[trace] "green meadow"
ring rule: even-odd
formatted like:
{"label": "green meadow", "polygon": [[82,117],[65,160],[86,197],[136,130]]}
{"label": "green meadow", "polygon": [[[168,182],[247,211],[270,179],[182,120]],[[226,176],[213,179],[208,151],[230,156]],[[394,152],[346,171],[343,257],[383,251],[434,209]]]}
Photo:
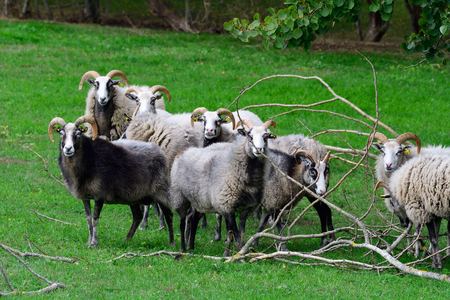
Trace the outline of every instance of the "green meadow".
{"label": "green meadow", "polygon": [[[82,202],[74,198],[43,169],[60,179],[61,175],[57,161],[59,136],[53,144],[46,133],[50,120],[58,116],[71,123],[84,113],[88,84],[78,91],[79,80],[86,71],[94,70],[103,75],[114,69],[123,71],[132,85],[165,85],[172,95],[172,102],[166,102],[166,110],[172,113],[191,112],[200,105],[212,110],[222,107],[236,108],[234,101],[241,90],[268,76],[285,74],[320,77],[340,96],[350,101],[371,116],[376,117],[376,98],[378,102],[379,119],[398,133],[415,132],[421,139],[423,145],[438,144],[449,146],[450,104],[449,66],[426,63],[408,70],[398,69],[418,63],[421,57],[409,57],[396,48],[362,52],[376,69],[376,87],[371,65],[356,51],[295,50],[265,51],[258,40],[244,43],[227,35],[194,34],[155,30],[76,25],[28,21],[20,22],[1,19],[0,27],[0,243],[24,252],[33,252],[77,259],[76,264],[29,257],[24,259],[33,270],[52,281],[63,283],[68,288],[24,297],[62,299],[149,299],[167,297],[175,299],[272,299],[276,298],[363,299],[403,299],[450,298],[450,289],[448,283],[401,274],[394,269],[381,272],[324,266],[304,266],[269,260],[252,263],[227,263],[197,256],[184,256],[180,259],[166,256],[123,258],[112,262],[108,261],[128,252],[146,254],[162,250],[174,252],[180,250],[179,217],[174,214],[175,248],[169,245],[167,230],[158,230],[159,219],[151,213],[148,230],[139,230],[131,241],[123,241],[131,223],[131,212],[127,206],[108,205],[103,208],[99,225],[99,246],[95,249],[86,247],[88,232]],[[334,97],[319,81],[296,78],[273,78],[262,81],[239,97],[239,107],[272,103],[293,104],[310,104]],[[322,112],[301,110],[275,117],[278,135],[297,133],[309,135],[329,129],[345,129],[368,133],[370,129],[358,122]],[[374,162],[371,158],[369,165],[372,169],[360,168],[347,177],[326,199],[343,210],[360,218],[369,209],[372,199]],[[0,253],[0,262],[13,286],[19,291],[38,290],[47,286],[4,250]],[[208,215],[208,229],[198,229],[196,248],[189,253],[221,257],[225,246],[224,242],[210,243],[215,231],[215,215]],[[316,137],[325,145],[361,149],[366,145],[367,137],[349,133],[329,134]],[[382,258],[362,251],[344,248],[326,255],[332,259],[352,259],[369,263],[383,262]],[[309,211],[292,230],[297,234],[320,233],[320,221],[315,211]],[[331,111],[373,124],[344,103],[336,101],[318,106],[312,109]],[[331,188],[354,166],[334,158],[331,162]],[[291,251],[310,252],[319,248],[320,239],[291,240],[287,245]],[[252,108],[264,121],[292,109],[280,107]],[[334,228],[351,226],[352,222],[337,211],[333,211]],[[372,225],[387,225],[373,208],[363,222]],[[246,240],[256,231],[257,223],[251,217],[246,226]],[[375,207],[387,217],[391,217],[380,198],[375,196]],[[257,250],[271,252],[272,240],[262,239]],[[37,216],[33,211],[74,225],[67,225]],[[299,214],[310,202],[302,199],[294,213]],[[441,273],[450,275],[450,266],[447,259]],[[415,267],[429,271],[431,260]],[[401,257],[402,262],[415,261],[413,256],[406,254]],[[0,280],[0,292],[9,292],[7,284]],[[342,156],[357,163],[359,157]],[[395,137],[384,129],[379,129],[390,138]],[[439,244],[444,247],[446,242],[442,236]]]}

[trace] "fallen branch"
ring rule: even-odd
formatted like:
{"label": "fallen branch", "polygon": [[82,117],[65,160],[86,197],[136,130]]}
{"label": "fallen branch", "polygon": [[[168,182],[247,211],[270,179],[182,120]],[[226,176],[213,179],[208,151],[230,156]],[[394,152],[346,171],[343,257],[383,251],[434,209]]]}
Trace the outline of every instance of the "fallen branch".
{"label": "fallen branch", "polygon": [[37,212],[32,209],[30,210],[35,213],[38,216],[40,216],[53,221],[61,223],[66,225],[70,225],[77,226],[78,224],[69,223],[64,221],[59,220],[52,218],[49,217],[44,215]]}
{"label": "fallen branch", "polygon": [[47,163],[44,158],[35,151],[29,147],[27,145],[26,148],[27,148],[34,153],[43,161],[44,165],[44,169],[43,169],[38,172],[46,171],[50,177],[54,179],[57,182],[62,185],[64,185],[64,183],[59,179],[53,176],[50,172],[47,167]]}
{"label": "fallen branch", "polygon": [[55,257],[36,253],[26,252],[24,253],[20,251],[7,246],[0,243],[0,248],[2,248],[10,253],[14,254],[21,257],[33,257],[49,259],[53,261],[67,262],[71,263],[75,263],[78,261],[70,258],[60,257]]}

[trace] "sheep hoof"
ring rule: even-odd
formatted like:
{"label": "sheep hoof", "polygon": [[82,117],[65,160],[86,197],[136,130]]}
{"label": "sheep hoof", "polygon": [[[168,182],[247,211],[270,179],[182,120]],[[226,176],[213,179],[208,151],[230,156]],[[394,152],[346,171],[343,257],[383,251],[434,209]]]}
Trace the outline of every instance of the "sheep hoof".
{"label": "sheep hoof", "polygon": [[323,247],[329,244],[330,241],[329,241],[326,237],[322,239],[320,245],[320,247]]}

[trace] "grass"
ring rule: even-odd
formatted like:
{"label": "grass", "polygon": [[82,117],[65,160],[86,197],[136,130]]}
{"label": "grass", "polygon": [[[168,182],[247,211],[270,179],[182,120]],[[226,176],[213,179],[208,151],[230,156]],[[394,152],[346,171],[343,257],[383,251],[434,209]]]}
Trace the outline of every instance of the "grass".
{"label": "grass", "polygon": [[[49,255],[81,258],[78,264],[58,263],[43,259],[26,259],[32,268],[51,280],[64,283],[69,288],[51,293],[51,298],[151,298],[160,297],[183,298],[306,298],[312,296],[324,298],[427,298],[430,292],[437,298],[449,298],[447,283],[426,280],[389,271],[378,274],[374,272],[341,270],[329,267],[305,267],[267,261],[251,264],[227,264],[200,258],[186,258],[179,261],[166,257],[122,259],[110,264],[104,262],[127,252],[146,253],[162,250],[179,251],[178,218],[174,217],[177,248],[169,247],[167,231],[156,231],[158,219],[152,215],[148,231],[138,231],[131,242],[122,241],[132,221],[128,207],[108,205],[103,210],[99,226],[99,247],[95,249],[86,248],[87,228],[81,201],[75,199],[43,171],[43,162],[26,147],[32,148],[46,159],[51,173],[60,177],[57,161],[58,145],[50,142],[47,133],[48,122],[57,115],[70,122],[84,114],[84,101],[89,87],[77,88],[81,75],[88,70],[96,70],[102,75],[113,69],[123,70],[132,84],[162,84],[170,90],[173,100],[165,106],[169,112],[186,112],[202,105],[211,109],[228,106],[239,94],[237,87],[247,86],[266,76],[277,74],[293,74],[305,76],[320,76],[340,95],[351,101],[371,115],[375,115],[375,92],[371,67],[359,54],[352,52],[299,51],[265,52],[256,41],[245,45],[229,36],[202,34],[197,35],[151,30],[136,30],[107,27],[0,20],[0,113],[0,242],[24,252],[30,250],[26,235]],[[407,70],[397,69],[394,65],[408,66],[418,61],[420,57],[407,57],[392,51],[364,52],[376,68],[381,120],[399,132],[413,131],[420,136],[424,144],[439,144],[450,145],[447,113],[449,109],[448,67],[430,64]],[[311,103],[333,97],[318,82],[289,78],[263,81],[239,99],[240,106],[267,103]],[[333,116],[308,112],[296,112],[276,119],[278,135],[309,132],[296,121],[301,119],[313,132],[341,128],[368,131],[363,126]],[[368,209],[370,198],[366,190],[364,171],[360,170],[349,177],[328,199],[343,209],[360,216]],[[43,287],[43,283],[34,278],[13,258],[3,251],[0,260],[14,286],[19,290],[36,290]],[[223,243],[209,243],[214,234],[214,216],[208,216],[209,226],[207,230],[199,230],[196,248],[192,253],[219,256],[223,253]],[[316,233],[321,230],[317,215],[311,211],[293,231],[297,233]],[[297,251],[311,251],[318,248],[318,240],[295,240],[287,247]],[[321,107],[361,119],[355,112],[341,103],[332,103]],[[350,167],[343,163],[332,161],[332,186]],[[264,120],[286,110],[278,108],[253,109]],[[346,146],[340,139],[330,135],[322,135],[318,139],[328,145]],[[64,225],[37,217],[31,210],[78,225]],[[349,135],[345,138],[355,147],[363,148],[365,141],[362,137]],[[346,226],[350,223],[337,212],[333,212],[335,227]],[[342,251],[330,257],[351,259],[352,252]],[[372,212],[366,222],[377,225],[382,220]],[[257,230],[255,221],[249,220],[247,235]],[[271,241],[261,239],[259,251],[269,246]],[[445,262],[443,273],[450,273],[450,266]],[[7,291],[6,283],[0,282],[0,290]],[[376,206],[386,213],[383,202]],[[303,200],[299,205],[299,210],[308,204]],[[354,256],[361,258],[361,252],[354,251]],[[38,295],[32,297],[43,298],[49,295]],[[419,266],[428,270],[428,265]]]}

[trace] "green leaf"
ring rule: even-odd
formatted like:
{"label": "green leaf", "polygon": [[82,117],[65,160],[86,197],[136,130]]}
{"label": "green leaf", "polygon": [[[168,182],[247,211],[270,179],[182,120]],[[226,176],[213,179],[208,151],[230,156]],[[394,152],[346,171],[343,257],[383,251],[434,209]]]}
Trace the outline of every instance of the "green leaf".
{"label": "green leaf", "polygon": [[406,41],[410,41],[411,40],[411,36],[407,35],[404,35],[404,40]]}
{"label": "green leaf", "polygon": [[350,10],[355,6],[355,2],[352,0],[350,0],[348,3],[348,9]]}
{"label": "green leaf", "polygon": [[322,7],[324,8],[320,11],[321,15],[325,17],[329,15],[330,11],[326,6],[324,7]]}
{"label": "green leaf", "polygon": [[415,43],[413,42],[411,42],[407,44],[406,48],[409,49],[413,49],[415,47]]}
{"label": "green leaf", "polygon": [[234,18],[233,21],[233,22],[236,27],[240,27],[239,20],[238,18]]}
{"label": "green leaf", "polygon": [[393,5],[385,5],[383,9],[385,13],[390,14],[392,13],[393,9]]}
{"label": "green leaf", "polygon": [[242,35],[242,31],[239,30],[235,28],[233,28],[230,32],[231,34],[235,36],[239,36]]}
{"label": "green leaf", "polygon": [[278,15],[278,19],[282,20],[286,18],[287,16],[287,14],[283,11],[279,11]]}
{"label": "green leaf", "polygon": [[426,61],[433,62],[435,59],[435,55],[430,53],[427,53],[425,56],[425,58],[428,60]]}
{"label": "green leaf", "polygon": [[287,26],[283,26],[281,29],[282,32],[285,33],[286,33],[291,30],[291,28]]}
{"label": "green leaf", "polygon": [[273,23],[269,23],[266,27],[266,30],[269,31],[273,30],[275,27]]}
{"label": "green leaf", "polygon": [[259,13],[256,13],[255,15],[254,13],[253,20],[259,20]]}
{"label": "green leaf", "polygon": [[291,20],[288,20],[286,25],[292,30],[295,24],[294,20],[290,19]]}
{"label": "green leaf", "polygon": [[389,5],[393,3],[393,0],[385,0],[385,3]]}
{"label": "green leaf", "polygon": [[262,42],[265,49],[268,50],[269,50],[269,42],[268,41],[264,39]]}
{"label": "green leaf", "polygon": [[286,5],[290,5],[297,4],[298,1],[287,1],[283,4]]}
{"label": "green leaf", "polygon": [[422,44],[418,44],[415,48],[415,51],[421,53],[425,52],[424,51],[424,46]]}
{"label": "green leaf", "polygon": [[305,51],[308,51],[311,47],[311,42],[307,41],[305,42],[303,47]]}
{"label": "green leaf", "polygon": [[250,31],[250,35],[251,37],[255,37],[258,36],[258,32],[256,31]]}
{"label": "green leaf", "polygon": [[444,58],[442,63],[443,65],[447,65],[447,58]]}
{"label": "green leaf", "polygon": [[336,0],[335,3],[337,7],[341,7],[344,3],[344,0]]}
{"label": "green leaf", "polygon": [[249,21],[245,19],[242,19],[241,23],[242,27],[246,27],[249,23]]}
{"label": "green leaf", "polygon": [[382,20],[387,21],[385,22],[389,21],[390,17],[390,14],[385,13],[384,11],[380,11],[381,16]]}
{"label": "green leaf", "polygon": [[436,55],[440,58],[444,58],[445,54],[442,52],[440,52]]}
{"label": "green leaf", "polygon": [[225,30],[229,31],[233,28],[232,21],[230,22],[224,22],[224,26],[223,24]]}
{"label": "green leaf", "polygon": [[440,31],[443,35],[447,35],[449,31],[449,29],[447,25],[443,25],[440,27]]}
{"label": "green leaf", "polygon": [[284,36],[285,40],[289,40],[293,38],[294,37],[293,32],[289,32]]}
{"label": "green leaf", "polygon": [[268,9],[270,14],[273,15],[275,15],[275,10],[272,8],[270,8]]}
{"label": "green leaf", "polygon": [[303,32],[301,28],[296,28],[293,32],[293,34],[294,38],[299,39],[303,34]]}
{"label": "green leaf", "polygon": [[275,48],[282,49],[284,45],[284,40],[281,38],[279,38],[275,41],[274,46]]}

